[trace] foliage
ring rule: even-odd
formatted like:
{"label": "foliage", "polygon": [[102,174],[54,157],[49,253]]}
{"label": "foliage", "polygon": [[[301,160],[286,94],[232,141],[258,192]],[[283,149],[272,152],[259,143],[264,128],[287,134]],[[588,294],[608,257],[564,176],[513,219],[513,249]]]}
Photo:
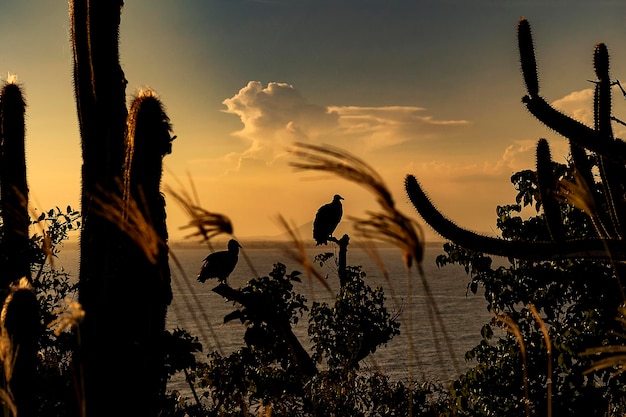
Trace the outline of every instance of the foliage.
{"label": "foliage", "polygon": [[360,267],[348,267],[348,279],[346,285],[342,286],[333,306],[324,303],[314,302],[312,306],[309,333],[313,342],[314,358],[319,363],[325,362],[329,369],[345,369],[358,366],[359,361],[375,351],[378,346],[386,345],[395,335],[399,334],[399,323],[396,316],[390,316],[384,305],[385,297],[382,288],[372,289],[364,283],[365,274]]}
{"label": "foliage", "polygon": [[[385,299],[382,288],[372,289],[364,282],[366,275],[359,267],[347,267],[348,281],[339,291],[333,304],[314,302],[309,309],[306,298],[294,289],[294,284],[300,282],[298,271],[287,273],[285,265],[277,262],[269,276],[252,279],[233,296],[221,284],[213,290],[231,299],[238,298],[238,308],[225,317],[225,321],[238,319],[246,328],[244,339],[245,345],[227,356],[214,352],[208,353],[208,363],[199,365],[191,372],[192,378],[210,402],[199,415],[214,415],[237,416],[263,410],[276,416],[333,415],[407,415],[409,397],[413,399],[414,415],[432,415],[432,397],[445,398],[442,388],[431,384],[421,385],[392,382],[388,377],[360,366],[360,361],[400,333],[396,316],[391,316],[384,305]],[[309,315],[308,335],[315,367],[313,371],[309,369],[293,338],[297,332],[292,332],[308,311]],[[262,302],[263,312],[254,307]],[[446,402],[440,398],[440,408]],[[197,405],[192,412],[199,413]]]}
{"label": "foliage", "polygon": [[77,282],[62,268],[57,268],[55,261],[70,233],[80,228],[80,213],[68,206],[64,212],[58,207],[42,212],[38,218],[31,221],[31,226],[39,230],[30,237],[31,251],[32,282],[40,307],[41,317],[45,330],[39,339],[39,351],[37,369],[38,378],[32,383],[31,388],[37,392],[37,415],[55,416],[68,415],[68,410],[77,410],[74,386],[74,370],[72,364],[72,356],[77,347],[76,334],[56,331],[55,320],[60,312],[65,310],[66,302],[75,299],[77,295]]}
{"label": "foliage", "polygon": [[[547,404],[547,384],[550,379],[555,393],[559,393],[553,399],[553,415],[584,416],[605,415],[606,410],[620,402],[626,389],[621,378],[611,378],[607,371],[588,376],[582,375],[590,365],[590,360],[578,354],[589,347],[614,343],[615,317],[622,300],[615,271],[609,262],[580,260],[538,261],[510,259],[494,259],[482,253],[470,251],[452,243],[445,243],[444,248],[445,253],[437,258],[438,265],[461,264],[471,279],[467,289],[476,294],[482,286],[488,309],[494,313],[505,313],[517,323],[525,341],[530,403],[533,414],[543,414]],[[483,326],[481,343],[466,354],[467,359],[476,362],[475,366],[454,383],[451,392],[457,407],[457,415],[488,416],[505,415],[510,416],[525,415],[525,396],[519,343],[513,335],[496,329],[498,324],[494,321]],[[541,203],[536,192],[536,179],[531,170],[512,175],[512,182],[518,192],[515,204],[498,207],[497,226],[506,239],[545,240],[546,227],[543,213],[524,219],[519,215],[523,206],[534,206],[538,210]],[[592,236],[595,232],[589,220],[580,210],[561,204],[567,238],[581,238]],[[542,314],[549,329],[554,370],[548,375],[548,359],[546,343],[528,307],[532,303]],[[559,166],[564,175],[569,175],[565,166]]]}

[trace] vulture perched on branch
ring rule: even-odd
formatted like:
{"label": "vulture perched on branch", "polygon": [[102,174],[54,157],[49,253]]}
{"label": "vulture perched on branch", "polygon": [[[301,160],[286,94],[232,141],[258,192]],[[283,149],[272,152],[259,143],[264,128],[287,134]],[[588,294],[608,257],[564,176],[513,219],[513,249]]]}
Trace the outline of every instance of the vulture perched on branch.
{"label": "vulture perched on branch", "polygon": [[332,235],[342,217],[342,205],[341,201],[343,198],[337,194],[334,197],[332,202],[324,205],[318,209],[313,225],[313,237],[316,241],[316,245],[327,244],[328,240],[337,241]]}
{"label": "vulture perched on branch", "polygon": [[211,253],[203,260],[203,264],[197,278],[198,282],[205,282],[207,279],[216,278],[222,283],[226,282],[227,279],[234,269],[238,261],[239,248],[241,248],[240,244],[232,238],[228,243],[228,250],[215,252]]}

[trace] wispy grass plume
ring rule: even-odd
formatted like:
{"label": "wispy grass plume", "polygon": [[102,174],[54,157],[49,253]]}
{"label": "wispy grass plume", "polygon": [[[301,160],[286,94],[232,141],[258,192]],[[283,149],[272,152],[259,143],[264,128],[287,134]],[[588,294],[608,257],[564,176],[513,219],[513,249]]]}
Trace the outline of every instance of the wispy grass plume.
{"label": "wispy grass plume", "polygon": [[526,347],[520,328],[510,316],[503,312],[499,312],[494,319],[497,322],[502,323],[507,331],[515,336],[520,347],[520,352],[522,360],[524,389],[525,397],[525,403],[526,415],[530,417],[530,404],[529,387],[527,365]]}
{"label": "wispy grass plume", "polygon": [[381,212],[368,212],[368,219],[351,218],[355,223],[355,231],[367,238],[385,241],[398,247],[402,251],[405,264],[409,269],[415,261],[418,265],[423,260],[424,243],[423,234],[420,226],[414,221],[398,211],[390,191],[379,174],[369,165],[357,157],[339,148],[328,145],[321,146],[296,142],[290,152],[301,161],[290,162],[291,167],[301,170],[312,170],[326,172],[355,183],[365,188],[373,194],[381,208]]}
{"label": "wispy grass plume", "polygon": [[187,191],[185,188],[181,187],[181,191],[176,191],[171,187],[166,185],[165,188],[166,193],[172,196],[186,214],[189,219],[189,223],[181,227],[181,229],[192,229],[195,231],[185,237],[187,238],[200,237],[212,249],[210,241],[213,238],[221,234],[233,235],[233,227],[230,219],[225,215],[208,211],[201,207],[199,202],[194,184],[190,179],[191,192]]}
{"label": "wispy grass plume", "polygon": [[106,193],[102,190],[100,190],[102,194],[92,196],[95,205],[94,210],[114,225],[115,225],[133,241],[140,249],[152,264],[156,264],[160,248],[166,244],[159,236],[154,227],[150,219],[145,217],[136,201],[132,198],[124,199],[121,195],[116,193]]}
{"label": "wispy grass plume", "polygon": [[565,178],[558,179],[557,188],[554,194],[555,198],[560,201],[582,210],[590,219],[598,235],[602,240],[607,255],[615,273],[617,284],[621,293],[622,298],[626,304],[626,291],[624,290],[619,272],[606,241],[609,236],[609,233],[600,218],[593,194],[588,184],[576,168],[572,169],[573,181]]}
{"label": "wispy grass plume", "polygon": [[283,216],[279,215],[277,219],[279,223],[288,234],[295,249],[286,245],[284,249],[288,257],[302,265],[309,280],[310,283],[314,277],[328,292],[332,294],[333,292],[329,285],[321,274],[313,268],[308,258],[304,242],[298,234],[294,225],[288,223],[286,219]]}
{"label": "wispy grass plume", "polygon": [[548,361],[547,366],[547,417],[552,417],[552,378],[553,374],[552,367],[552,345],[547,326],[541,317],[536,307],[532,303],[528,305],[529,309],[533,316],[535,320],[538,324],[541,330],[546,344],[547,358]]}
{"label": "wispy grass plume", "polygon": [[[420,225],[397,209],[391,193],[380,175],[369,165],[357,157],[342,149],[328,145],[321,146],[296,142],[290,152],[299,160],[289,164],[299,170],[309,170],[325,172],[355,183],[363,187],[373,194],[380,207],[380,211],[367,211],[366,219],[349,217],[354,223],[354,230],[364,238],[381,241],[392,244],[401,250],[404,263],[408,273],[408,296],[413,297],[411,270],[414,264],[417,268],[425,291],[430,325],[432,329],[439,360],[443,363],[442,350],[435,332],[438,324],[443,333],[448,352],[457,371],[459,367],[455,359],[450,338],[448,334],[439,309],[430,290],[421,265],[424,254],[424,236]],[[414,343],[412,330],[413,326],[413,312],[410,303],[407,310],[409,353],[409,381],[413,379],[412,368],[414,355],[418,356]]]}
{"label": "wispy grass plume", "polygon": [[600,238],[607,238],[609,235],[605,227],[599,219],[598,212],[593,193],[585,180],[575,167],[572,171],[572,180],[564,178],[560,178],[557,183],[557,188],[553,196],[560,201],[566,203],[583,211],[591,220]]}

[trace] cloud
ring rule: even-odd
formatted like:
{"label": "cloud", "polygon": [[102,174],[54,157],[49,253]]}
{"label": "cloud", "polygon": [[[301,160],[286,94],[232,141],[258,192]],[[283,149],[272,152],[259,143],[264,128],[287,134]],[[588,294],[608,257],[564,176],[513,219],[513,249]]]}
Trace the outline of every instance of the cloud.
{"label": "cloud", "polygon": [[530,141],[520,141],[506,147],[499,159],[493,161],[471,162],[472,163],[454,161],[442,159],[435,159],[417,163],[413,161],[404,168],[408,172],[416,172],[420,176],[435,177],[444,182],[451,183],[459,183],[472,182],[484,180],[498,180],[508,178],[512,173],[527,169],[533,169],[535,158],[535,152],[536,142]]}
{"label": "cloud", "polygon": [[348,137],[357,138],[370,150],[374,150],[397,145],[414,140],[425,141],[438,136],[444,135],[452,129],[469,124],[466,120],[438,120],[424,113],[427,109],[420,107],[406,106],[362,107],[354,106],[330,106],[329,110],[338,114],[342,134]]}
{"label": "cloud", "polygon": [[241,159],[237,165],[241,167],[243,159],[260,159],[270,163],[285,154],[285,150],[296,141],[319,143],[330,143],[349,149],[359,148],[368,151],[373,151],[413,141],[428,142],[435,137],[446,135],[452,130],[470,124],[464,120],[438,120],[427,114],[425,108],[413,106],[393,106],[371,107],[349,106],[328,106],[311,103],[297,91],[295,87],[286,83],[270,82],[265,88],[259,81],[251,81],[232,97],[224,100],[225,112],[239,116],[244,128],[233,133],[250,141],[249,147],[241,154]]}
{"label": "cloud", "polygon": [[336,129],[338,125],[338,114],[329,111],[326,107],[309,103],[293,86],[285,83],[271,82],[264,88],[259,81],[251,81],[232,97],[222,101],[226,108],[225,112],[238,115],[245,127],[234,134],[250,140],[250,147],[241,155],[243,159],[248,158],[262,159],[271,162],[277,157],[284,154],[286,148],[295,141],[308,141],[310,137],[322,134],[327,131]]}

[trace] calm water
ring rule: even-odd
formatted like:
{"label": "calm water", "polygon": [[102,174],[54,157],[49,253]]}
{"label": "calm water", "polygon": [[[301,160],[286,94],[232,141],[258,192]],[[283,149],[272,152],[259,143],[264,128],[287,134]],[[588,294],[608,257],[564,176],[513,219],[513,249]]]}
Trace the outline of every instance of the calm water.
{"label": "calm water", "polygon": [[[435,264],[435,257],[443,252],[440,245],[427,247],[423,267],[426,284],[432,296],[427,295],[423,279],[415,270],[407,272],[396,248],[378,248],[390,280],[385,279],[379,267],[364,250],[350,247],[348,251],[348,265],[362,265],[367,275],[364,281],[373,288],[382,286],[387,297],[387,308],[393,312],[400,312],[401,333],[364,362],[365,366],[377,368],[397,379],[407,379],[410,372],[414,379],[449,380],[468,367],[464,360],[464,353],[480,341],[480,329],[490,318],[483,295],[467,294],[468,277],[462,268],[450,266],[440,269]],[[195,280],[203,258],[210,252],[205,248],[175,248],[171,249],[181,268],[172,262],[172,283],[174,298],[168,312],[167,325],[169,329],[183,328],[199,338],[204,348],[204,354],[215,349],[226,355],[242,347],[244,328],[238,320],[223,324],[223,317],[233,310],[233,305],[211,291],[216,282],[199,283]],[[242,242],[244,253],[228,282],[235,288],[244,285],[246,281],[256,276],[267,276],[275,262],[286,264],[288,272],[295,270],[303,271],[302,267],[286,255],[283,248],[272,242],[260,247]],[[317,282],[310,282],[304,277],[302,283],[295,283],[294,289],[303,293],[309,301],[332,301],[333,297]],[[76,251],[63,251],[60,261],[63,266],[73,272],[77,271]],[[328,282],[334,290],[339,286],[335,268],[317,266],[320,273],[328,278]],[[304,345],[308,345],[307,320],[302,320],[295,331]],[[311,263],[316,254],[337,249],[331,246],[307,249]],[[170,383],[171,388],[182,389],[186,386],[181,376]]]}

